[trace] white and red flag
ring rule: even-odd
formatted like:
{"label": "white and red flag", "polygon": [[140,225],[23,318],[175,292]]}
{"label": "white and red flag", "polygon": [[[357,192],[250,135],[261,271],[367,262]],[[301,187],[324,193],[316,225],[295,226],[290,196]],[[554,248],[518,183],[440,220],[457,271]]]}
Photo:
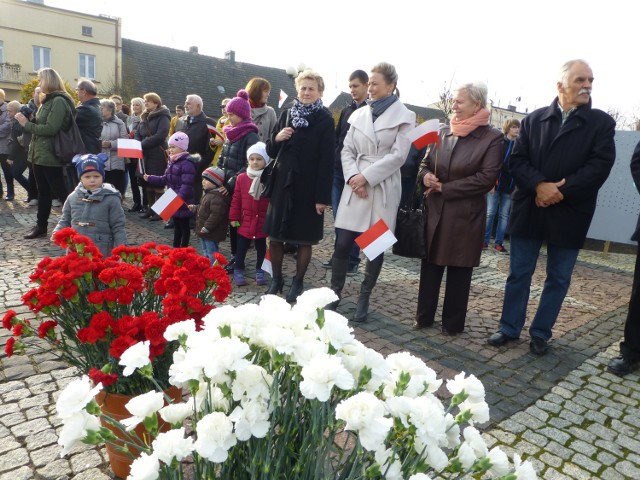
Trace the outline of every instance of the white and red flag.
{"label": "white and red flag", "polygon": [[225,138],[222,132],[219,131],[215,126],[208,124],[207,125],[208,131],[213,135],[217,136],[224,141],[226,139]]}
{"label": "white and red flag", "polygon": [[140,141],[133,139],[123,139],[121,138],[117,140],[117,154],[119,157],[132,158],[136,158],[140,159],[143,158],[141,143]]}
{"label": "white and red flag", "polygon": [[173,189],[169,188],[152,206],[152,210],[158,214],[166,223],[172,216],[185,202],[183,200]]}
{"label": "white and red flag", "polygon": [[266,272],[271,276],[273,276],[273,272],[272,267],[271,258],[269,249],[267,249],[266,252],[261,269]]}
{"label": "white and red flag", "polygon": [[376,258],[388,248],[398,241],[397,240],[382,218],[380,220],[356,238],[355,241],[369,260],[373,260]]}
{"label": "white and red flag", "polygon": [[409,139],[416,149],[420,150],[430,144],[433,143],[439,144],[439,119],[433,119],[424,122],[418,126],[407,135]]}
{"label": "white and red flag", "polygon": [[280,92],[278,104],[278,108],[282,108],[282,106],[287,98],[288,98],[288,96],[281,88]]}

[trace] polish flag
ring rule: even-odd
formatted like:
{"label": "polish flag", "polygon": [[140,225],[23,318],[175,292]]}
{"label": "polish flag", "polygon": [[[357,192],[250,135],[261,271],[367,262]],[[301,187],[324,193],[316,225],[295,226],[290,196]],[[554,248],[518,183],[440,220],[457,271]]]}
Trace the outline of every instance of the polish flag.
{"label": "polish flag", "polygon": [[266,252],[261,269],[266,272],[271,276],[273,276],[273,272],[272,267],[271,258],[269,249],[267,249]]}
{"label": "polish flag", "polygon": [[117,140],[117,155],[120,157],[133,158],[137,158],[141,159],[143,157],[141,143],[140,141],[133,139],[123,139],[121,138]]}
{"label": "polish flag", "polygon": [[152,206],[152,210],[158,214],[165,222],[169,221],[173,214],[185,203],[181,197],[177,195],[173,189],[169,188]]}
{"label": "polish flag", "polygon": [[216,128],[213,125],[207,124],[207,127],[210,134],[217,136],[224,141],[225,139],[224,135]]}
{"label": "polish flag", "polygon": [[287,98],[288,98],[288,96],[281,88],[280,92],[278,106],[278,108],[282,108],[282,106]]}
{"label": "polish flag", "polygon": [[424,122],[418,126],[407,135],[409,139],[416,149],[420,150],[430,144],[433,143],[439,144],[439,119],[433,119]]}
{"label": "polish flag", "polygon": [[381,219],[367,230],[356,238],[355,241],[370,261],[374,260],[376,258],[388,248],[398,241],[397,240],[384,221]]}

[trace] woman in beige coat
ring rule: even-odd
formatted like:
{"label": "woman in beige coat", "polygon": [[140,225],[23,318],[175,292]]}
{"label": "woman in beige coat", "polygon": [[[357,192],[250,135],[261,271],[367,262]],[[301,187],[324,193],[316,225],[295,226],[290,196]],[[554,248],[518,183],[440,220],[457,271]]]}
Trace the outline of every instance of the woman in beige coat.
{"label": "woman in beige coat", "polygon": [[[332,263],[331,287],[340,298],[345,281],[349,254],[354,239],[382,218],[389,228],[394,230],[401,193],[400,170],[411,146],[406,134],[415,127],[415,114],[407,109],[395,95],[398,77],[394,66],[386,63],[381,63],[373,67],[369,82],[368,93],[371,101],[369,106],[356,110],[349,119],[350,128],[345,139],[341,155],[344,177],[346,182],[341,198],[335,223],[337,238]],[[377,281],[383,262],[383,253],[376,258],[366,262],[365,275],[361,288],[353,321],[366,322],[370,295]],[[339,300],[328,306],[335,309]]]}
{"label": "woman in beige coat", "polygon": [[487,97],[487,87],[481,83],[467,83],[454,91],[451,125],[440,130],[440,147],[431,146],[420,167],[419,176],[427,190],[425,201],[428,213],[425,237],[429,256],[422,260],[417,311],[413,329],[419,329],[433,325],[438,302],[441,281],[446,267],[447,278],[442,317],[442,331],[446,334],[457,334],[464,330],[473,267],[479,265],[484,233],[486,214],[486,194],[494,187],[502,160],[502,132],[489,125],[490,113],[486,107]]}

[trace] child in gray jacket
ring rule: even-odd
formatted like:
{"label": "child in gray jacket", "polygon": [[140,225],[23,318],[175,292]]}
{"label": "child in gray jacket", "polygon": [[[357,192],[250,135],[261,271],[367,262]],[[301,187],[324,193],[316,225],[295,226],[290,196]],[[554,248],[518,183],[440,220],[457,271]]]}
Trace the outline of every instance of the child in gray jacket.
{"label": "child in gray jacket", "polygon": [[106,154],[96,154],[75,155],[73,162],[76,167],[80,182],[74,191],[67,197],[62,210],[62,216],[52,234],[66,227],[74,228],[78,233],[89,237],[104,256],[110,256],[113,248],[126,243],[125,216],[122,206],[120,192],[112,185],[104,182],[104,166]]}

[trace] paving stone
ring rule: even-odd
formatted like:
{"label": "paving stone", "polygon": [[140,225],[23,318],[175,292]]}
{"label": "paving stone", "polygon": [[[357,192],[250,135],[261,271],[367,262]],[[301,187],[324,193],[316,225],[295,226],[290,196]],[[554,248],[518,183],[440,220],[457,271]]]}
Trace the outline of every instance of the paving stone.
{"label": "paving stone", "polygon": [[604,470],[604,471],[600,473],[600,476],[601,480],[628,480],[628,477],[618,472],[613,468],[609,467]]}
{"label": "paving stone", "polygon": [[581,454],[582,453],[578,453],[573,456],[571,460],[577,465],[592,472],[593,474],[597,473],[600,468],[600,463],[591,459],[585,455]]}
{"label": "paving stone", "polygon": [[627,478],[632,479],[640,479],[640,469],[638,466],[631,463],[627,461],[620,461],[615,467],[616,470]]}
{"label": "paving stone", "polygon": [[563,474],[553,469],[547,469],[542,477],[545,480],[573,480],[568,476]]}
{"label": "paving stone", "polygon": [[11,432],[14,436],[19,438],[28,436],[32,434],[40,432],[48,429],[51,427],[47,419],[41,418],[33,420],[24,422],[11,428]]}
{"label": "paving stone", "polygon": [[76,455],[71,456],[70,461],[72,470],[75,474],[91,469],[96,468],[102,466],[103,460],[99,454],[94,450],[83,452]]}
{"label": "paving stone", "polygon": [[97,468],[94,468],[81,472],[73,476],[73,480],[109,480],[114,477],[107,475],[98,469]]}
{"label": "paving stone", "polygon": [[33,480],[35,476],[33,471],[30,467],[26,466],[22,466],[22,467],[0,475],[0,480]]}
{"label": "paving stone", "polygon": [[47,429],[34,434],[30,435],[25,438],[25,443],[27,448],[30,452],[43,447],[53,444],[57,444],[58,436],[53,429]]}
{"label": "paving stone", "polygon": [[62,459],[57,460],[49,463],[41,468],[36,470],[37,474],[44,480],[54,480],[69,479],[72,472],[70,467],[67,461]]}
{"label": "paving stone", "polygon": [[536,433],[549,439],[559,443],[559,444],[564,445],[571,439],[571,436],[567,433],[559,429],[555,428],[551,428],[545,427],[536,431]]}
{"label": "paving stone", "polygon": [[616,464],[619,460],[617,457],[607,452],[605,452],[599,451],[596,457],[598,462],[603,465],[610,466]]}
{"label": "paving stone", "polygon": [[49,446],[30,452],[31,460],[32,464],[37,468],[42,467],[60,458],[61,447],[57,445],[49,445]]}
{"label": "paving stone", "polygon": [[549,452],[561,458],[566,461],[571,458],[574,453],[573,451],[558,443],[554,441],[550,441],[545,447],[545,451]]}
{"label": "paving stone", "polygon": [[4,452],[0,457],[0,473],[5,472],[12,469],[16,469],[20,467],[25,466],[29,463],[29,458],[27,450],[23,448],[18,448],[8,451]]}
{"label": "paving stone", "polygon": [[562,470],[565,474],[569,475],[572,479],[581,480],[593,480],[593,477],[591,473],[577,465],[568,462],[563,465]]}

